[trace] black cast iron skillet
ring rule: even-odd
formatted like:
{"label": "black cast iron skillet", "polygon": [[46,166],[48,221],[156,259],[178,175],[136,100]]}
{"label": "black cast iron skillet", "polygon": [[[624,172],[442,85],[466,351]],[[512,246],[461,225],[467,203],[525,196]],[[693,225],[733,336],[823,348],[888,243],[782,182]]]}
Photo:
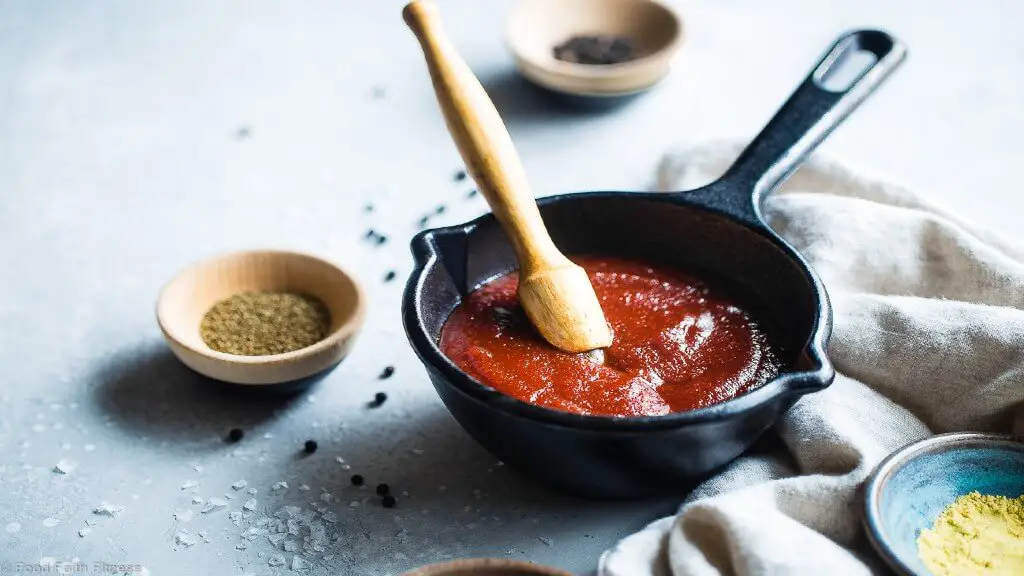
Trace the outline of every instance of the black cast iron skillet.
{"label": "black cast iron skillet", "polygon": [[[531,405],[496,391],[466,375],[442,354],[437,344],[444,321],[464,296],[480,285],[515,268],[515,257],[495,219],[489,214],[462,225],[424,231],[411,241],[416,266],[404,293],[403,310],[406,332],[446,407],[471,436],[501,460],[552,487],[582,496],[618,498],[677,493],[740,455],[802,395],[823,390],[833,382],[834,370],[824,351],[831,331],[832,312],[824,286],[800,255],[767,226],[760,212],[760,202],[799,167],[808,154],[896,68],[907,52],[899,42],[883,31],[859,30],[842,36],[721,179],[697,190],[677,193],[600,192],[561,195],[539,199],[542,216],[557,246],[568,254],[613,255],[670,265],[694,275],[731,295],[763,327],[786,367],[778,377],[752,392],[711,407],[661,416],[618,418],[572,414]],[[837,91],[825,88],[850,55],[870,53],[875,62]]]}

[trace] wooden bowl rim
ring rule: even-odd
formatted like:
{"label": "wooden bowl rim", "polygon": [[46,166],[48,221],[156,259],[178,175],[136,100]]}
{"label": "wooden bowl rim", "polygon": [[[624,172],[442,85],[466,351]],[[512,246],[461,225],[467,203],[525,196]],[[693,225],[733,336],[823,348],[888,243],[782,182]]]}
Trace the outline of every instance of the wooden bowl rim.
{"label": "wooden bowl rim", "polygon": [[[193,263],[185,267],[163,286],[157,299],[156,312],[158,324],[164,336],[192,353],[230,364],[259,365],[267,365],[291,363],[320,354],[334,346],[337,342],[350,337],[360,329],[365,319],[366,309],[366,295],[357,277],[341,266],[322,257],[300,251],[272,249],[255,249],[231,252],[207,258]],[[345,277],[352,283],[356,297],[355,309],[341,325],[326,337],[310,346],[284,353],[258,356],[236,355],[217,351],[210,348],[200,348],[191,345],[175,335],[168,327],[170,323],[164,314],[163,306],[169,289],[186,275],[201,268],[222,260],[247,258],[262,255],[289,258],[301,258],[313,260]]]}
{"label": "wooden bowl rim", "polygon": [[402,574],[402,576],[449,576],[468,570],[493,568],[492,569],[510,570],[509,575],[513,574],[512,570],[521,570],[521,574],[527,576],[574,576],[569,572],[552,567],[519,560],[488,558],[472,558],[455,560],[432,564],[413,569]]}
{"label": "wooden bowl rim", "polygon": [[[672,7],[662,0],[601,0],[608,2],[613,1],[636,4],[649,4],[661,10],[673,20],[677,33],[664,45],[653,52],[636,59],[625,62],[598,66],[567,62],[552,59],[539,61],[520,49],[521,44],[515,40],[518,36],[514,24],[517,16],[527,3],[522,1],[514,8],[507,20],[505,32],[505,43],[517,59],[529,65],[548,72],[569,77],[596,79],[609,79],[629,75],[637,69],[648,66],[657,61],[670,59],[684,43],[686,35],[686,26],[683,17]],[[630,92],[642,91],[641,88]]]}

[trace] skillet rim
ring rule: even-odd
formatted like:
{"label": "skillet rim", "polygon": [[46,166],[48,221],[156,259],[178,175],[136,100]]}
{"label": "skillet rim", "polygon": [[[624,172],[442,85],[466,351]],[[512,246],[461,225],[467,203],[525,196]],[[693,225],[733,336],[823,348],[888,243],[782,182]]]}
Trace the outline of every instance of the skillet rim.
{"label": "skillet rim", "polygon": [[711,191],[713,184],[696,190],[672,193],[658,192],[606,191],[566,193],[538,198],[539,207],[560,202],[615,197],[625,197],[668,203],[715,214],[759,234],[770,241],[799,266],[811,283],[817,311],[804,350],[814,365],[809,369],[780,375],[754,390],[728,400],[698,409],[655,416],[618,417],[569,413],[531,404],[505,394],[469,376],[443,354],[420,320],[420,290],[428,267],[436,264],[440,257],[431,239],[444,236],[467,235],[484,222],[495,219],[491,211],[464,223],[419,231],[410,242],[416,264],[403,292],[402,303],[403,324],[410,344],[424,366],[439,373],[448,385],[479,402],[513,416],[551,426],[598,431],[641,432],[719,421],[739,417],[789,396],[797,397],[827,389],[835,379],[835,368],[825,352],[831,333],[833,312],[827,292],[822,282],[800,253],[763,222],[757,209],[754,220],[745,220],[722,208],[689,200],[698,197],[694,193]]}

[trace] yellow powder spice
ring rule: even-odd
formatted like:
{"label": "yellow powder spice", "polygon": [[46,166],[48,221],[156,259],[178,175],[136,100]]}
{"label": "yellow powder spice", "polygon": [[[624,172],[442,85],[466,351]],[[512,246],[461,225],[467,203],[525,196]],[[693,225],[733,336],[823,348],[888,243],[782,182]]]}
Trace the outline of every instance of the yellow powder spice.
{"label": "yellow powder spice", "polygon": [[960,497],[943,511],[937,519],[933,528],[922,530],[917,542],[919,555],[926,567],[937,576],[1024,576],[1024,495],[1014,498],[986,495],[974,492]]}

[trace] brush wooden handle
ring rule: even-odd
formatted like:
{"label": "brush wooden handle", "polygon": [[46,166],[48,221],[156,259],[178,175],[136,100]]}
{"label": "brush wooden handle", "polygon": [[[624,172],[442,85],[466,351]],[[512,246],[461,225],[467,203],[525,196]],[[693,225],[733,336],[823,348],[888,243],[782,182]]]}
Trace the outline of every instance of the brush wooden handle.
{"label": "brush wooden handle", "polygon": [[421,44],[437,97],[450,132],[468,168],[515,251],[519,266],[518,298],[531,322],[545,339],[555,347],[568,352],[585,352],[607,347],[612,343],[612,334],[586,272],[563,255],[553,243],[542,220],[524,171],[505,127],[484,89],[443,32],[437,8],[429,1],[415,0],[403,9],[403,17]]}
{"label": "brush wooden handle", "polygon": [[416,0],[404,7],[403,18],[421,44],[436,94],[449,130],[468,169],[510,241],[518,259],[521,274],[528,276],[539,271],[569,265],[568,260],[555,246],[544,225],[523,168],[507,130],[492,102],[478,80],[444,33],[436,6],[430,1]]}

